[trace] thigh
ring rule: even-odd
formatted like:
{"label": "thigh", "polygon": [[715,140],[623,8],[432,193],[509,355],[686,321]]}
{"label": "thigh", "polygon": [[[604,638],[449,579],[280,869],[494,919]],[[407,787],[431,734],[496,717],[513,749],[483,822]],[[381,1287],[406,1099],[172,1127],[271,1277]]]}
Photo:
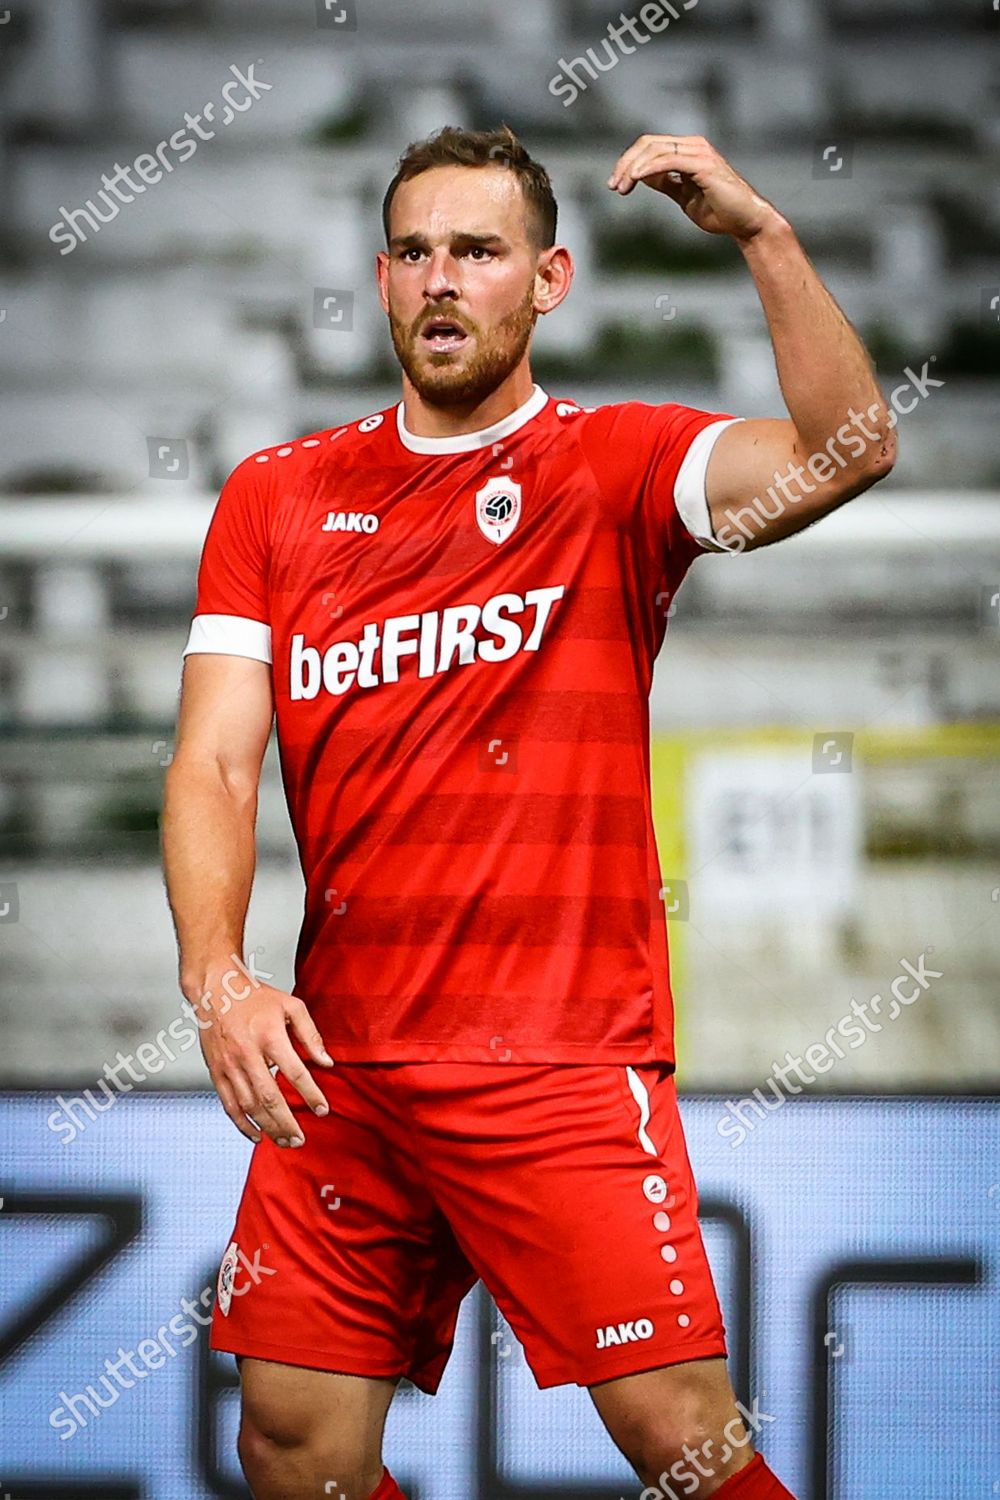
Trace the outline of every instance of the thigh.
{"label": "thigh", "polygon": [[724,1325],[697,1218],[697,1195],[678,1110],[674,1078],[663,1065],[605,1065],[519,1066],[499,1064],[432,1065],[439,1077],[427,1074],[426,1098],[415,1101],[414,1112],[430,1183],[467,1258],[488,1287],[522,1345],[540,1387],[572,1382],[586,1386],[643,1370],[726,1354]]}
{"label": "thigh", "polygon": [[428,1188],[399,1110],[390,1067],[339,1064],[322,1077],[331,1113],[317,1119],[282,1079],[282,1086],[306,1142],[300,1149],[277,1148],[266,1136],[254,1149],[232,1236],[221,1266],[211,1336],[212,1347],[255,1360],[374,1379],[409,1378],[424,1391],[435,1391],[450,1352],[460,1301],[476,1278]]}

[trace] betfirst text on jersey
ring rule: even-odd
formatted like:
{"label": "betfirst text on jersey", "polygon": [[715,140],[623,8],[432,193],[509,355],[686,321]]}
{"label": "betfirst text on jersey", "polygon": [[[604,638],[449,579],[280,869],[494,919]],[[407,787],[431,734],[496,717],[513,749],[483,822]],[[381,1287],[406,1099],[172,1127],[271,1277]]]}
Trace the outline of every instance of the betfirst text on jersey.
{"label": "betfirst text on jersey", "polygon": [[[538,651],[552,606],[565,592],[564,584],[548,588],[528,590],[524,597],[508,592],[489,598],[482,607],[473,603],[388,618],[380,625],[368,621],[358,641],[336,641],[326,649],[307,644],[303,635],[292,636],[289,674],[291,699],[313,699],[322,690],[338,695],[355,686],[362,689],[400,681],[400,667],[405,658],[415,658],[414,669],[421,678],[455,669],[474,660],[502,662],[522,651]],[[520,617],[526,617],[527,630]]]}

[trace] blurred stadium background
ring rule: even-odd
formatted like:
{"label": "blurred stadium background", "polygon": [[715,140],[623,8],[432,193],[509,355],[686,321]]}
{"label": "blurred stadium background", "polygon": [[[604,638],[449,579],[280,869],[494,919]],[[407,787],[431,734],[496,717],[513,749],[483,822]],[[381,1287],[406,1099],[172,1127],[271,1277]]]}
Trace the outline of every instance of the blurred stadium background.
{"label": "blurred stadium background", "polygon": [[[0,1480],[13,1494],[241,1494],[229,1451],[167,1478],[127,1446],[141,1429],[118,1412],[113,1459],[101,1447],[113,1422],[69,1444],[25,1435],[50,1390],[122,1337],[93,1278],[83,1303],[18,1328],[15,1308],[39,1299],[22,1277],[79,1244],[86,1194],[155,1194],[182,1170],[203,1213],[184,1227],[197,1267],[223,1248],[242,1172],[242,1146],[228,1124],[145,1159],[141,1122],[97,1121],[70,1147],[43,1126],[53,1096],[77,1094],[179,1015],[175,948],[159,870],[157,822],[200,546],[222,478],[249,451],[373,412],[399,398],[398,374],[372,283],[381,198],[402,148],[443,124],[511,124],[550,170],[579,277],[567,306],[537,328],[534,376],[552,395],[589,405],[635,397],[762,416],[782,411],[761,311],[738,253],[694,230],[666,200],[640,190],[623,201],[603,187],[614,157],[645,129],[703,133],[790,216],[822,274],[868,342],[887,393],[898,391],[900,458],[891,480],[803,535],[759,555],[699,559],[673,612],[652,698],[654,794],[678,999],[681,1085],[691,1097],[692,1156],[720,1202],[744,1180],[773,1193],[818,1095],[963,1094],[938,1126],[940,1182],[962,1198],[926,1224],[902,1212],[885,1242],[952,1264],[944,1222],[962,1222],[968,1254],[995,1256],[1000,1200],[994,1103],[1000,1060],[1000,274],[1000,12],[990,0],[677,0],[669,26],[592,78],[584,60],[620,13],[592,0],[410,0],[16,0],[0,14],[0,1056],[2,1170],[11,1180],[0,1245],[8,1270],[0,1310],[0,1412],[11,1401],[0,1447]],[[751,1094],[785,1055],[803,1052],[924,953],[941,977],[816,1081],[779,1119],[789,1145],[714,1173],[719,1103]],[[261,798],[258,872],[246,937],[258,967],[289,987],[302,888],[272,744]],[[963,1479],[892,1488],[856,1454],[850,1482],[789,1422],[769,1458],[814,1498],[989,1493],[1000,1467],[980,1443]],[[213,135],[94,228],[81,211],[109,176],[184,128],[188,111]],[[892,1105],[841,1101],[823,1120],[875,1170],[892,1149],[898,1174],[919,1170]],[[548,1447],[549,1468],[514,1472],[476,1448],[493,1477],[483,1494],[612,1493],[591,1469],[569,1491]],[[935,1440],[971,1456],[977,1405],[960,1362]],[[208,1080],[195,1047],[146,1075],[135,1091],[204,1090]],[[181,1136],[204,1104],[163,1097],[115,1110]],[[851,1214],[850,1186],[833,1187],[817,1145],[812,1163],[818,1217]],[[410,1485],[425,1498],[469,1492],[440,1465]],[[223,123],[233,69],[256,80],[258,96]],[[48,1199],[71,1185],[76,1196],[54,1241]],[[788,1337],[824,1342],[810,1302]],[[882,1209],[874,1201],[864,1222],[849,1224],[856,1259]],[[996,1332],[970,1282],[968,1327]],[[549,83],[571,73],[583,85],[571,105]],[[131,1275],[164,1272],[155,1244]],[[809,1355],[788,1390],[817,1379]],[[68,216],[86,237],[49,236]],[[895,1332],[913,1349],[917,1324]]]}

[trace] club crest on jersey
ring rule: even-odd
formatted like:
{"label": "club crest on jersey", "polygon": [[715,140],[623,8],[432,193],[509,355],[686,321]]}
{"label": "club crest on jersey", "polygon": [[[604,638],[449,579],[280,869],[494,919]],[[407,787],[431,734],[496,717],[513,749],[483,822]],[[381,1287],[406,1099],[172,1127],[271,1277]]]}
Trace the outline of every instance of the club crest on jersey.
{"label": "club crest on jersey", "polygon": [[237,1242],[233,1241],[228,1247],[220,1267],[217,1285],[217,1300],[220,1312],[227,1317],[231,1305],[234,1289],[236,1271],[239,1261],[239,1250]]}
{"label": "club crest on jersey", "polygon": [[495,544],[501,543],[512,533],[518,523],[521,512],[521,485],[505,476],[490,478],[477,493],[475,499],[477,524],[485,537]]}

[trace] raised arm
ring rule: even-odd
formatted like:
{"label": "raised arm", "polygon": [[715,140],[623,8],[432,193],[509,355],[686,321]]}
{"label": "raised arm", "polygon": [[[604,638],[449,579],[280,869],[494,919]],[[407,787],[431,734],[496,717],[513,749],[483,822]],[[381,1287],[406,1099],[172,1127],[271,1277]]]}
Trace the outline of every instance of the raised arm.
{"label": "raised arm", "polygon": [[789,419],[751,419],[726,427],[715,444],[705,473],[709,513],[721,549],[742,550],[774,542],[803,528],[884,477],[894,465],[896,450],[894,427],[863,344],[811,264],[788,221],[758,193],[702,137],[642,136],[620,158],[607,185],[624,194],[641,182],[675,200],[691,220],[706,232],[729,235],[738,244],[757,287],[772,339],[779,381],[789,414]]}
{"label": "raised arm", "polygon": [[197,653],[185,659],[175,755],[167,771],[161,831],[165,882],[178,940],[180,986],[198,1024],[206,1063],[227,1114],[246,1137],[257,1142],[262,1131],[282,1144],[302,1135],[269,1069],[276,1064],[317,1114],[327,1113],[323,1095],[292,1046],[286,1029],[290,1025],[316,1063],[332,1063],[303,1002],[267,985],[246,983],[237,966],[242,963],[245,920],[256,863],[255,830],[260,771],[273,717],[271,670],[266,662],[233,655]]}

